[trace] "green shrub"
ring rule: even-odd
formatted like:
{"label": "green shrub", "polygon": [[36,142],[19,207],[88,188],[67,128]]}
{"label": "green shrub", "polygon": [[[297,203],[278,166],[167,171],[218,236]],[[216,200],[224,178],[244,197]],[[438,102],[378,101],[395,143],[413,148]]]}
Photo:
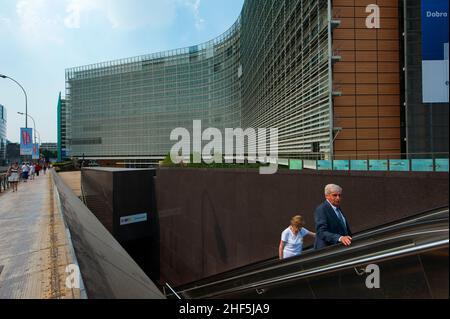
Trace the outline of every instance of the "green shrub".
{"label": "green shrub", "polygon": [[173,163],[170,154],[168,154],[163,161],[159,162],[161,167],[166,167],[189,168],[195,168],[202,169],[206,168],[215,169],[258,169],[261,167],[268,166],[265,164],[255,163],[251,163],[237,164],[235,163],[231,164],[225,163],[225,159],[222,156],[222,163],[216,163],[208,164],[203,161],[200,163],[193,163],[194,155],[190,155],[190,163],[183,163],[177,164]]}

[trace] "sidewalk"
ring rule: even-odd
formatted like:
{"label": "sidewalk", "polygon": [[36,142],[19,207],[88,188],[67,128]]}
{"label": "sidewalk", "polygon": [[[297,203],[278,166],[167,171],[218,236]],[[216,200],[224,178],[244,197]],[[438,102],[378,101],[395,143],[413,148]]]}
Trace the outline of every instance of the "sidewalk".
{"label": "sidewalk", "polygon": [[65,287],[66,276],[65,269],[69,263],[67,242],[64,224],[54,201],[53,190],[50,174],[48,173],[25,183],[19,183],[18,192],[13,193],[11,189],[6,192],[0,194],[0,299],[45,299],[62,298],[66,299],[77,298],[72,291]]}

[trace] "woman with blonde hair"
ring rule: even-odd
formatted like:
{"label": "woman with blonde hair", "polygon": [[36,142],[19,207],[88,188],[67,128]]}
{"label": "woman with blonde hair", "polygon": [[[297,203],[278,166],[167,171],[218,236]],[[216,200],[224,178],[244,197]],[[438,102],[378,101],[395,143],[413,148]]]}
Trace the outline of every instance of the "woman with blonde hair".
{"label": "woman with blonde hair", "polygon": [[279,258],[284,259],[292,257],[301,255],[303,248],[303,237],[310,236],[315,238],[316,234],[310,231],[304,227],[305,223],[303,217],[298,215],[291,218],[291,225],[282,233],[281,240],[279,247]]}

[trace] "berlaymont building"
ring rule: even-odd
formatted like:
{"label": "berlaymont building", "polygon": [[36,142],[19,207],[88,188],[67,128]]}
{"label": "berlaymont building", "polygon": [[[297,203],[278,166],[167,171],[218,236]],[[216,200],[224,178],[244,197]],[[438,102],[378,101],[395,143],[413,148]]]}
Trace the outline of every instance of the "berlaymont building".
{"label": "berlaymont building", "polygon": [[[211,41],[186,48],[120,60],[67,69],[65,103],[70,123],[61,123],[67,130],[67,151],[72,157],[127,163],[144,163],[157,161],[168,154],[174,143],[170,138],[172,130],[179,127],[192,129],[193,120],[202,120],[202,127],[227,128],[277,128],[279,132],[279,158],[342,158],[349,159],[423,157],[440,154],[448,157],[448,32],[446,36],[447,47],[442,47],[442,60],[447,63],[431,87],[423,69],[426,46],[430,40],[426,32],[428,6],[441,1],[425,0],[418,1],[382,0],[246,0],[239,18],[229,30]],[[445,86],[446,78],[447,92],[439,91],[439,86]]]}

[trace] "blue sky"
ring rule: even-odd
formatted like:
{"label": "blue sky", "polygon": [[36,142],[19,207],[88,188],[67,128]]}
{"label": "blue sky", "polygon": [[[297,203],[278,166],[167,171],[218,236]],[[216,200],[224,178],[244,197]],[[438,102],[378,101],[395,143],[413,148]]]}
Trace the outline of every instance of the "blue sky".
{"label": "blue sky", "polygon": [[[42,142],[57,142],[56,107],[58,94],[65,91],[65,69],[73,67],[195,45],[212,39],[227,30],[236,20],[242,8],[244,0],[0,0],[0,73],[14,78],[24,86],[28,94],[28,112],[36,121],[36,127],[41,136]],[[8,139],[14,142],[19,141],[19,129],[24,126],[24,117],[16,113],[25,111],[24,97],[19,87],[9,80],[0,79],[0,103],[6,107],[8,112]],[[32,120],[27,125],[32,128]]]}

